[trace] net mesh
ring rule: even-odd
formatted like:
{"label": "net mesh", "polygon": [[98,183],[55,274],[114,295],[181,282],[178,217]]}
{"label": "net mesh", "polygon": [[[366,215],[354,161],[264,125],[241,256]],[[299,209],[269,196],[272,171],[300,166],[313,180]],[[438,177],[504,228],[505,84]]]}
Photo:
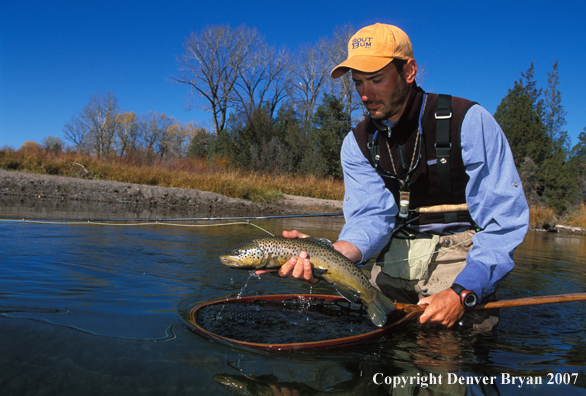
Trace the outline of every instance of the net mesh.
{"label": "net mesh", "polygon": [[206,306],[199,310],[196,319],[198,325],[210,332],[223,337],[246,342],[270,344],[281,344],[300,343],[330,340],[354,336],[371,332],[378,329],[370,320],[362,306],[357,304],[351,304],[345,301],[328,301],[321,298],[304,299],[302,300],[294,298],[280,301],[267,301],[259,298],[252,301],[221,303]]}

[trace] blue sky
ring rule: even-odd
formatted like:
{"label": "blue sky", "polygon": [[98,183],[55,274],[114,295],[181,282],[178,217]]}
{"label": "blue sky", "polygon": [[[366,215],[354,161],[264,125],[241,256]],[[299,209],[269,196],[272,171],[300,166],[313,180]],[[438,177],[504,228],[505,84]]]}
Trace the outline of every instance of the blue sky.
{"label": "blue sky", "polygon": [[178,73],[177,57],[182,55],[185,37],[211,24],[245,25],[257,28],[270,44],[295,49],[299,44],[315,42],[319,37],[331,35],[335,26],[350,22],[357,28],[377,22],[394,24],[405,30],[412,40],[416,61],[427,71],[421,86],[429,92],[447,93],[476,101],[493,113],[507,92],[534,61],[537,85],[546,89],[548,73],[557,59],[559,66],[560,88],[567,121],[566,129],[575,145],[578,135],[586,126],[585,92],[586,36],[586,3],[579,1],[500,1],[401,2],[382,0],[368,2],[304,0],[289,1],[231,0],[206,1],[56,0],[49,1],[0,0],[0,146],[20,147],[26,140],[40,142],[47,136],[63,137],[62,127],[87,104],[91,96],[99,92],[113,92],[123,110],[141,114],[153,110],[174,117],[182,122],[196,121],[203,126],[211,127],[211,115],[195,107],[187,111],[188,87],[171,83],[171,78]]}

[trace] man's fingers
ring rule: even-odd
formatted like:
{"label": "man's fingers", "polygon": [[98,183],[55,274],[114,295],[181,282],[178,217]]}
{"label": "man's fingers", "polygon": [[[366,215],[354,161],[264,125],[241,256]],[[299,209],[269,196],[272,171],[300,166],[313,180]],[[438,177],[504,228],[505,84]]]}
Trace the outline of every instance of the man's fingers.
{"label": "man's fingers", "polygon": [[310,260],[307,260],[307,253],[303,251],[300,254],[296,264],[293,270],[292,275],[294,278],[301,279],[305,279],[305,272],[306,260],[308,264]]}
{"label": "man's fingers", "polygon": [[273,272],[278,272],[278,269],[264,269],[260,270],[256,270],[255,273],[258,275],[260,275]]}
{"label": "man's fingers", "polygon": [[284,277],[288,277],[292,275],[298,261],[296,257],[293,257],[283,265],[279,270],[279,276]]}
{"label": "man's fingers", "polygon": [[283,233],[282,233],[285,238],[293,239],[298,238],[305,238],[309,237],[309,235],[302,233],[296,230],[293,230],[289,231],[283,231]]}

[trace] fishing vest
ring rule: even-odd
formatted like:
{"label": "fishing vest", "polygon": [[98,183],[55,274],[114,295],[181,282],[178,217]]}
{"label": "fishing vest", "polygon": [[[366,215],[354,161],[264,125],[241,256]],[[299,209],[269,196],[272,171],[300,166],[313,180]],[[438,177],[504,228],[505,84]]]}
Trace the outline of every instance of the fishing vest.
{"label": "fishing vest", "polygon": [[[424,97],[424,91],[414,84],[403,115],[392,129],[390,138],[387,132],[382,130],[373,138],[378,128],[369,115],[355,127],[354,134],[357,142],[363,154],[374,168],[375,164],[371,146],[376,142],[378,146],[379,163],[381,168],[391,174],[403,175],[409,171],[413,161],[417,161],[419,150],[415,145],[421,116],[422,133],[420,137],[421,153],[417,164],[409,175],[407,187],[410,192],[409,208],[411,213],[415,208],[447,204],[452,205],[466,203],[465,189],[469,179],[462,159],[460,134],[463,120],[466,113],[475,103],[462,98],[427,93],[425,107],[421,114]],[[416,225],[439,223],[473,222],[468,211],[433,213],[422,214],[410,224]],[[400,182],[395,178],[381,176],[387,189],[394,195],[395,201],[399,203],[400,191]],[[395,167],[391,165],[390,149]]]}

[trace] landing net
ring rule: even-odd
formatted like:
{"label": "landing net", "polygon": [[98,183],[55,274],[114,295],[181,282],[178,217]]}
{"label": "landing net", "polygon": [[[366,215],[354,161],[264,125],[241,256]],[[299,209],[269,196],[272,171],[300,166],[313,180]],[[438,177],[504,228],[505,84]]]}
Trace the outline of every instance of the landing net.
{"label": "landing net", "polygon": [[195,332],[208,338],[258,348],[284,350],[318,348],[358,344],[379,338],[398,325],[405,317],[404,312],[398,310],[393,313],[387,322],[392,324],[381,328],[374,326],[363,308],[360,304],[351,304],[339,296],[317,295],[274,295],[272,296],[257,296],[223,300],[198,305],[191,310],[189,320]]}

